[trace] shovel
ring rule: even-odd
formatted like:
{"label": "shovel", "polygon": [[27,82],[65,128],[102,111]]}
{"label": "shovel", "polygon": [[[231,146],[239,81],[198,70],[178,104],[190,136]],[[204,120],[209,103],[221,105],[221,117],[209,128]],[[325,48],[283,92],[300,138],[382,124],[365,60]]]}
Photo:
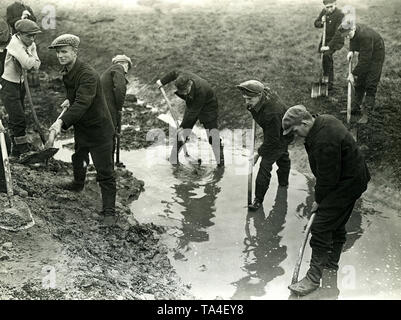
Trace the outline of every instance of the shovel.
{"label": "shovel", "polygon": [[[176,126],[176,127],[178,131],[179,125],[178,120],[176,118],[173,113],[171,104],[165,92],[164,88],[160,87],[160,91],[161,91],[167,104],[169,108],[170,114],[171,114]],[[185,156],[188,157],[190,157],[187,150],[185,143],[182,148],[183,148]]]}
{"label": "shovel", "polygon": [[36,129],[39,134],[43,144],[43,146],[46,142],[46,137],[42,128],[40,124],[35,111],[29,86],[28,81],[27,72],[24,68],[23,71],[24,84],[29,103],[33,117]]}
{"label": "shovel", "polygon": [[[44,149],[34,152],[32,152],[27,155],[21,159],[20,159],[19,163],[27,165],[27,164],[31,164],[43,162],[46,162],[58,152],[59,148],[55,148],[53,147],[55,139],[56,139],[56,134],[54,130],[50,130],[49,136],[47,142],[45,140],[45,145]],[[60,119],[67,109],[67,107],[65,107],[60,114],[56,120]]]}
{"label": "shovel", "polygon": [[249,160],[248,182],[248,205],[252,204],[252,196],[253,190],[252,186],[253,180],[253,169],[255,162],[256,164],[257,159],[255,160],[253,156],[254,155],[255,137],[255,132],[256,128],[255,121],[253,118],[252,123],[251,142],[251,152]]}
{"label": "shovel", "polygon": [[[13,192],[12,183],[11,171],[6,145],[4,133],[4,128],[0,119],[0,143],[6,182],[8,203],[8,207],[4,203],[0,208],[0,229],[2,229],[14,232],[27,229],[35,225],[35,221],[27,204],[20,199],[14,196]],[[4,225],[4,222],[7,222],[8,226]],[[29,220],[26,218],[29,217]]]}
{"label": "shovel", "polygon": [[[321,62],[322,74],[320,80],[317,82],[312,83],[311,98],[317,98],[323,96],[328,96],[328,79],[325,78],[323,74],[323,51],[321,54]],[[326,21],[324,21],[323,26],[322,44],[321,45],[322,47],[325,46],[326,38]]]}
{"label": "shovel", "polygon": [[308,222],[305,232],[305,237],[302,245],[299,250],[298,258],[295,266],[292,279],[291,284],[298,282],[298,278],[301,264],[306,244],[309,237],[310,230],[316,214],[316,212],[313,212]]}
{"label": "shovel", "polygon": [[116,144],[116,161],[115,165],[118,167],[123,168],[125,168],[125,165],[121,162],[120,161],[120,146],[121,128],[121,111],[118,111],[117,120],[117,125]]}

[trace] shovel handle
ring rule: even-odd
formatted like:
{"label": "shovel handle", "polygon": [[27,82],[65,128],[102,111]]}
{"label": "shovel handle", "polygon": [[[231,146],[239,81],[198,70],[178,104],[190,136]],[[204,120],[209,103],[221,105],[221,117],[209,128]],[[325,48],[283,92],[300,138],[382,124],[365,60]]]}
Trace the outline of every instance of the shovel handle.
{"label": "shovel handle", "polygon": [[249,162],[248,181],[248,204],[249,206],[252,202],[252,196],[253,192],[252,189],[253,177],[253,169],[255,162],[253,155],[254,155],[255,136],[255,132],[256,128],[255,121],[256,120],[252,119],[252,123],[251,140],[250,153]]}
{"label": "shovel handle", "polygon": [[[348,86],[347,99],[347,122],[349,125],[351,118],[351,110],[352,88],[352,84],[349,80],[348,82]],[[348,66],[348,74],[349,76],[352,72],[352,59],[350,59]]]}
{"label": "shovel handle", "polygon": [[[8,200],[9,200],[10,207],[13,207],[13,199],[12,201],[13,193],[11,171],[11,170],[8,156],[6,143],[5,141],[4,130],[0,130],[0,141],[3,163],[5,175],[6,184]],[[4,128],[1,121],[0,119],[0,127]]]}

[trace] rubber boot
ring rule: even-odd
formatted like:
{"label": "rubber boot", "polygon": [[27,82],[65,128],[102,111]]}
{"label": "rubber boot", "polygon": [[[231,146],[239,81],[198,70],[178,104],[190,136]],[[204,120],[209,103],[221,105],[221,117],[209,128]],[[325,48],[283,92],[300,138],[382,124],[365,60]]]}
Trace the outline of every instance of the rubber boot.
{"label": "rubber boot", "polygon": [[13,138],[15,145],[16,150],[15,154],[19,154],[17,155],[20,156],[32,150],[28,142],[27,136],[25,135],[23,136],[15,137]]}
{"label": "rubber boot", "polygon": [[251,211],[256,211],[262,206],[263,202],[263,200],[256,198],[255,198],[252,204],[248,205],[248,209]]}
{"label": "rubber boot", "polygon": [[216,162],[218,167],[224,167],[224,148],[221,140],[220,138],[220,142],[218,147],[212,145],[212,147]]}
{"label": "rubber boot", "polygon": [[343,243],[335,242],[334,244],[333,242],[333,246],[332,250],[328,253],[328,257],[327,262],[325,268],[327,268],[333,270],[337,270],[339,269],[339,265],[338,265],[342,251],[343,245]]}
{"label": "rubber boot", "polygon": [[116,190],[114,190],[114,191],[101,189],[102,197],[102,206],[103,208],[100,214],[103,216],[103,220],[104,224],[108,225],[112,225],[116,223],[118,219],[115,208],[116,196]]}
{"label": "rubber boot", "polygon": [[328,252],[322,249],[318,249],[314,248],[312,250],[312,256],[311,258],[309,270],[307,272],[306,277],[307,277],[314,283],[319,285],[323,270],[326,266],[328,261]]}
{"label": "rubber boot", "polygon": [[177,140],[177,144],[174,144],[171,152],[169,160],[172,165],[178,165],[179,163],[178,156],[181,149],[184,145],[185,144],[183,141]]}

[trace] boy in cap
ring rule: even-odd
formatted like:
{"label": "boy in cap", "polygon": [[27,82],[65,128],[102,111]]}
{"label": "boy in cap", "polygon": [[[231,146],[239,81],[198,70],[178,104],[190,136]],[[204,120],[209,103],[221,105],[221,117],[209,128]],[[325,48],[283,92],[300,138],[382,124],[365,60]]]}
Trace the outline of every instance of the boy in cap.
{"label": "boy in cap", "polygon": [[107,222],[114,223],[116,219],[115,205],[116,193],[116,185],[112,154],[114,129],[110,114],[104,96],[98,73],[90,66],[77,58],[78,48],[80,40],[76,35],[64,34],[55,39],[48,48],[56,50],[58,60],[62,67],[63,81],[67,91],[67,99],[63,102],[62,107],[69,107],[59,120],[55,121],[49,130],[54,130],[56,135],[63,129],[67,129],[74,125],[75,152],[72,156],[74,178],[72,182],[60,186],[64,189],[77,192],[83,191],[86,175],[86,170],[89,163],[89,152],[97,172],[97,179],[101,190],[103,209],[101,213]]}
{"label": "boy in cap", "polygon": [[344,126],[341,121],[330,115],[324,115],[312,116],[303,105],[297,105],[288,109],[283,118],[282,125],[285,135],[292,133],[305,139],[305,147],[312,172],[316,178],[316,182],[314,191],[315,199],[312,210],[316,215],[312,224],[310,245],[312,249],[312,255],[309,269],[305,277],[298,282],[289,286],[290,291],[298,295],[306,295],[319,287],[324,268],[330,273],[336,273],[343,245],[346,240],[346,231],[345,226],[353,210],[356,201],[366,189],[370,179],[370,175],[363,156],[350,132]]}
{"label": "boy in cap", "polygon": [[351,60],[355,51],[359,52],[358,59],[358,63],[353,70],[348,79],[355,86],[355,96],[352,102],[352,113],[358,116],[361,112],[360,107],[366,94],[362,118],[358,122],[365,125],[368,121],[368,115],[375,109],[375,100],[378,84],[380,80],[383,65],[385,58],[385,46],[382,37],[373,29],[362,24],[356,24],[354,20],[350,20],[346,16],[339,28],[341,35],[350,39],[350,45],[349,52],[347,56],[347,61]]}
{"label": "boy in cap", "polygon": [[[116,131],[121,124],[121,114],[125,99],[126,95],[127,85],[128,81],[125,77],[132,66],[132,62],[130,58],[125,55],[116,55],[112,60],[112,65],[102,74],[100,78],[106,102],[110,112],[114,127],[115,127]],[[113,144],[113,157],[114,159],[115,145],[115,141]]]}
{"label": "boy in cap", "polygon": [[36,23],[27,19],[16,21],[15,26],[17,33],[13,35],[10,42],[7,46],[7,52],[4,67],[4,71],[0,83],[2,87],[0,94],[9,117],[9,129],[11,133],[12,147],[11,155],[17,157],[31,150],[31,146],[28,143],[26,132],[26,122],[24,108],[25,88],[23,82],[23,69],[28,70],[33,69],[38,70],[41,63],[37,54],[35,40],[36,34],[41,33],[40,29]]}
{"label": "boy in cap", "polygon": [[272,166],[275,162],[278,167],[277,174],[280,187],[288,187],[288,182],[291,162],[289,158],[288,147],[289,142],[291,141],[289,137],[284,137],[281,125],[282,118],[286,111],[286,107],[279,96],[259,81],[255,80],[248,80],[236,86],[241,92],[248,110],[256,122],[263,130],[264,139],[263,143],[258,149],[258,155],[262,158],[256,180],[255,191],[255,198],[252,204],[247,207],[253,212],[260,208],[262,204],[270,183]]}
{"label": "boy in cap", "polygon": [[333,87],[334,75],[334,70],[333,66],[334,64],[333,55],[335,51],[339,50],[343,47],[344,43],[344,39],[340,36],[338,32],[338,28],[344,16],[344,14],[337,8],[335,0],[323,0],[324,7],[316,20],[315,19],[314,26],[317,28],[323,28],[324,21],[326,24],[326,37],[324,46],[322,42],[322,38],[319,45],[319,52],[323,52],[323,60],[322,64],[323,72],[324,77],[328,80],[328,88],[330,91]]}
{"label": "boy in cap", "polygon": [[178,139],[177,144],[173,147],[170,158],[170,162],[174,164],[178,163],[178,153],[186,141],[181,140],[183,130],[186,138],[189,136],[191,131],[198,119],[203,125],[207,132],[209,139],[209,143],[212,147],[215,157],[218,166],[224,166],[224,154],[223,147],[218,128],[218,103],[216,95],[214,91],[208,82],[202,78],[192,73],[173,70],[156,82],[159,88],[175,80],[175,85],[178,90],[174,93],[186,102],[186,107],[183,119],[177,134]]}

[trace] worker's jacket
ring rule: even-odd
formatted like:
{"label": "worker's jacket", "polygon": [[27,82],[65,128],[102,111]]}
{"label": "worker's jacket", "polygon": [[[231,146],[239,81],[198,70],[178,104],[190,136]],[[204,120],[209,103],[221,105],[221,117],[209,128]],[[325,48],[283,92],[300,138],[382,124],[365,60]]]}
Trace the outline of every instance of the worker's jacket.
{"label": "worker's jacket", "polygon": [[358,63],[352,72],[354,76],[362,76],[366,75],[370,71],[372,64],[383,64],[384,59],[385,55],[385,49],[384,42],[382,38],[377,32],[370,28],[362,24],[357,24],[355,33],[354,37],[350,41],[350,51],[355,51],[359,52],[358,59]]}
{"label": "worker's jacket", "polygon": [[112,64],[101,76],[101,82],[103,91],[106,101],[108,107],[115,127],[117,126],[117,118],[118,112],[122,110],[124,104],[128,82],[125,76],[125,72],[123,66],[119,64]]}
{"label": "worker's jacket", "polygon": [[186,107],[182,123],[181,123],[180,127],[187,129],[193,127],[198,119],[202,124],[207,125],[211,123],[217,123],[218,113],[218,102],[214,91],[207,81],[192,73],[186,72],[172,71],[162,78],[160,81],[164,85],[177,79],[180,74],[183,73],[193,82],[191,90],[187,96],[182,96],[176,92],[176,95],[186,101]]}
{"label": "worker's jacket", "polygon": [[288,148],[288,145],[291,140],[291,135],[287,136],[283,136],[282,119],[287,109],[285,105],[276,93],[267,88],[265,88],[260,101],[253,107],[248,108],[257,124],[263,129],[264,140],[262,145],[258,149],[258,154],[263,157],[269,156],[275,158]]}
{"label": "worker's jacket", "polygon": [[63,81],[67,91],[67,98],[70,102],[70,106],[61,118],[63,122],[63,129],[67,129],[71,126],[74,126],[74,133],[75,143],[81,146],[88,147],[111,143],[113,138],[114,128],[111,118],[103,93],[98,73],[92,67],[87,64],[82,62],[77,59],[71,70],[63,76]]}
{"label": "worker's jacket", "polygon": [[[325,45],[331,47],[325,54],[331,54],[338,50],[342,48],[344,44],[344,39],[338,31],[338,28],[340,25],[344,16],[343,12],[337,8],[330,14],[327,14],[325,9],[322,10],[318,17],[314,22],[315,28],[323,28],[322,18],[326,13],[326,34]],[[322,38],[319,47],[319,51],[322,44]]]}
{"label": "worker's jacket", "polygon": [[363,156],[360,151],[353,137],[340,120],[330,115],[320,115],[315,118],[315,121],[305,140],[305,146],[308,156],[311,169],[316,178],[315,193],[315,201],[319,204],[330,196],[333,192],[337,196],[332,198],[338,199],[338,195],[351,199],[357,199],[366,190],[370,175]]}

